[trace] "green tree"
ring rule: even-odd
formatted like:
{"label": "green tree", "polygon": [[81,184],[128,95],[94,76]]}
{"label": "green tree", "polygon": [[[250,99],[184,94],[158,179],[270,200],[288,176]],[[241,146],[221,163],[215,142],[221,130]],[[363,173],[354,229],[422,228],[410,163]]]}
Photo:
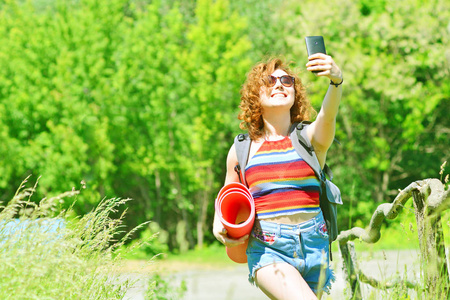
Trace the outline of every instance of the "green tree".
{"label": "green tree", "polygon": [[197,244],[201,246],[203,242],[204,231],[208,228],[212,215],[207,212],[213,210],[213,198],[222,184],[216,180],[221,180],[225,163],[225,156],[232,140],[232,133],[237,122],[233,121],[239,102],[239,88],[245,77],[245,72],[249,69],[251,62],[248,56],[251,45],[244,31],[248,27],[246,20],[230,9],[229,2],[222,0],[213,2],[208,0],[197,0],[196,21],[190,28],[187,37],[189,41],[189,50],[185,58],[185,67],[188,82],[192,83],[189,96],[193,114],[189,126],[185,129],[189,132],[187,141],[193,164],[185,169],[190,170],[187,177],[192,178],[190,186],[194,189],[194,195],[197,219]]}
{"label": "green tree", "polygon": [[[302,40],[305,35],[324,34],[329,51],[343,68],[345,81],[344,94],[338,118],[337,138],[342,142],[342,146],[334,147],[330,152],[329,161],[335,171],[338,182],[343,188],[346,202],[356,205],[356,217],[364,219],[370,217],[372,209],[381,202],[387,201],[410,182],[427,177],[436,177],[440,165],[448,156],[448,135],[449,121],[447,116],[449,103],[448,34],[449,4],[445,1],[406,1],[385,3],[379,1],[377,5],[368,5],[368,1],[313,1],[303,2],[300,8],[294,2],[289,13],[292,28],[299,24],[301,33],[293,41],[292,49],[301,57],[304,52]],[[309,76],[311,98],[316,105],[320,104],[324,82]],[[346,218],[343,213],[343,224]]]}

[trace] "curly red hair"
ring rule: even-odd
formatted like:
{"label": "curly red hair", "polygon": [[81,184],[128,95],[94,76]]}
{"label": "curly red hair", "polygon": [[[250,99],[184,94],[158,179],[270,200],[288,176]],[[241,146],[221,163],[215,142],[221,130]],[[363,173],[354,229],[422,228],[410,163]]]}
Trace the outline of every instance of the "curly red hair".
{"label": "curly red hair", "polygon": [[306,96],[306,90],[298,76],[279,58],[271,58],[254,66],[247,76],[247,79],[240,92],[241,96],[241,102],[239,107],[241,110],[237,119],[243,120],[240,124],[240,128],[244,130],[248,130],[251,139],[256,140],[264,136],[264,124],[262,116],[262,110],[260,100],[260,90],[262,86],[266,85],[266,78],[276,70],[280,69],[284,71],[289,75],[295,78],[294,88],[295,90],[295,98],[294,103],[290,110],[291,123],[299,122],[310,119],[313,110],[311,105]]}

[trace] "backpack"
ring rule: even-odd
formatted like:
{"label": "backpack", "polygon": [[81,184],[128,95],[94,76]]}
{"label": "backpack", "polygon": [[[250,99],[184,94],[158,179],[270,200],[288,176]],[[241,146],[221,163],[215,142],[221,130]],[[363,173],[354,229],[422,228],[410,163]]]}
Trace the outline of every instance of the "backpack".
{"label": "backpack", "polygon": [[[338,237],[337,214],[337,206],[343,204],[339,188],[331,181],[333,177],[331,170],[327,165],[322,169],[312,146],[306,134],[306,129],[310,122],[303,121],[303,122],[294,124],[290,130],[290,137],[294,148],[301,157],[314,171],[317,177],[320,181],[320,206],[322,210],[328,231],[330,245]],[[238,160],[238,164],[235,169],[239,176],[240,182],[246,185],[245,174],[245,168],[247,164],[250,148],[251,139],[248,134],[240,134],[235,137],[234,143]],[[330,249],[330,257],[331,255],[331,247]]]}

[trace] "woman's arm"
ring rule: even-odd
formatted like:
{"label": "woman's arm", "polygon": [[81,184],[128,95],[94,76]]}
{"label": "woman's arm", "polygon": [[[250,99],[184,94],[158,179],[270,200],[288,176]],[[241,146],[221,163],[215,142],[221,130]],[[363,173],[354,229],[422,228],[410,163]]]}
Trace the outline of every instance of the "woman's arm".
{"label": "woman's arm", "polygon": [[[245,242],[249,235],[244,236],[239,239],[233,239],[227,236],[227,232],[216,213],[214,214],[213,233],[217,240],[218,240],[225,245],[229,247],[236,246]],[[225,181],[224,185],[234,182],[239,182],[239,177],[234,170],[235,167],[238,163],[236,152],[234,144],[233,144],[229,151],[227,158],[227,168]]]}
{"label": "woman's arm", "polygon": [[[342,85],[337,86],[330,84],[323,101],[322,106],[315,121],[307,128],[307,134],[314,148],[319,161],[322,167],[325,165],[326,157],[327,152],[333,141],[335,134],[336,117],[338,112],[338,109],[342,94]],[[309,61],[306,65],[308,71],[320,71],[315,75],[328,77],[332,83],[337,84],[341,83],[343,79],[341,71],[331,56],[320,53],[309,56]]]}

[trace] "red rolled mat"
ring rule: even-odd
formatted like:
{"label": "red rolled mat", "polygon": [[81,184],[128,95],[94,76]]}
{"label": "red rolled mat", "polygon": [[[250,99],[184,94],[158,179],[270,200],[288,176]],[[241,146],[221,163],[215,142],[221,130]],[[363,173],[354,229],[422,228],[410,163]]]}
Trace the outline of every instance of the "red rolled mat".
{"label": "red rolled mat", "polygon": [[[255,218],[255,209],[253,197],[247,187],[240,183],[231,183],[224,186],[219,192],[215,205],[216,211],[221,221],[229,236],[237,239],[247,234],[250,234]],[[234,247],[227,247],[226,251],[228,255],[234,262],[241,263],[246,263],[247,261],[246,251],[248,240],[245,243]]]}

